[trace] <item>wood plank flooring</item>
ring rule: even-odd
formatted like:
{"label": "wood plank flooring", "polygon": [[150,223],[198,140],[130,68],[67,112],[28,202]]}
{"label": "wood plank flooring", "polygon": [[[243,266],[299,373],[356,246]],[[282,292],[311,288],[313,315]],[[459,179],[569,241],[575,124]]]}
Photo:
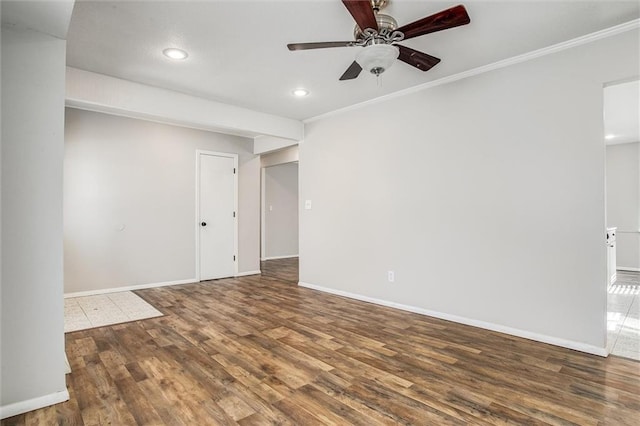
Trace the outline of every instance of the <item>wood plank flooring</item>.
{"label": "wood plank flooring", "polygon": [[299,280],[299,261],[298,256],[294,258],[289,258],[264,261],[261,262],[261,268],[262,276],[267,277],[275,278],[281,281],[291,282],[297,285]]}
{"label": "wood plank flooring", "polygon": [[302,425],[331,424],[378,425],[519,424],[638,425],[640,417],[640,363],[612,356],[606,359],[462,325],[325,294],[297,286],[278,277],[277,265],[270,264],[263,275],[144,290],[135,292],[164,313],[163,317],[66,334],[66,350],[73,371],[67,378],[71,401],[4,420],[1,425],[235,425]]}

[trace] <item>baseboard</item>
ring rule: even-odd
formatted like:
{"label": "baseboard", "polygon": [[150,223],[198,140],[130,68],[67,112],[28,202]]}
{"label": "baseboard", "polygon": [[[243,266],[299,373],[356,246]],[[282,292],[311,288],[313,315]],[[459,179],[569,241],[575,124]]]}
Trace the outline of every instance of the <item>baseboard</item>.
{"label": "baseboard", "polygon": [[65,354],[65,375],[68,374],[70,374],[72,371],[66,353]]}
{"label": "baseboard", "polygon": [[618,271],[623,271],[636,272],[640,272],[640,268],[628,267],[617,266],[616,269]]}
{"label": "baseboard", "polygon": [[261,274],[261,270],[256,270],[252,271],[240,272],[235,275],[235,277],[240,277],[252,275],[256,275]]}
{"label": "baseboard", "polygon": [[270,260],[284,259],[291,258],[296,258],[300,256],[297,254],[294,255],[275,256],[268,257],[264,257],[260,259],[263,261]]}
{"label": "baseboard", "polygon": [[602,348],[582,343],[527,331],[478,320],[468,318],[425,309],[361,295],[339,290],[315,285],[303,282],[298,282],[299,286],[362,301],[424,315],[497,332],[566,348],[604,357],[608,356],[606,348]]}
{"label": "baseboard", "polygon": [[197,283],[197,279],[193,278],[192,279],[171,281],[138,285],[93,290],[69,293],[64,293],[64,298],[69,298],[85,296],[89,296],[112,293],[137,290],[160,287],[176,285],[188,284],[193,283]]}
{"label": "baseboard", "polygon": [[63,391],[57,392],[43,396],[6,405],[0,407],[0,419],[3,419],[31,411],[67,401],[69,400],[69,393],[66,389]]}

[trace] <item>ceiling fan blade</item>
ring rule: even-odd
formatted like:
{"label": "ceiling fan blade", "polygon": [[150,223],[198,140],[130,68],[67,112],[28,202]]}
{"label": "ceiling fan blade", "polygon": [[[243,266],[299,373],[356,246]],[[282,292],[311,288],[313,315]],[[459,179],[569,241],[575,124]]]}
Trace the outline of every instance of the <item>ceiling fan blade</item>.
{"label": "ceiling fan blade", "polygon": [[396,29],[404,34],[404,40],[408,39],[426,34],[435,32],[463,25],[470,23],[470,18],[464,6],[458,5],[435,14],[403,26]]}
{"label": "ceiling fan blade", "polygon": [[423,71],[427,71],[436,65],[441,61],[440,59],[422,52],[400,45],[395,44],[399,49],[399,55],[398,59],[406,63]]}
{"label": "ceiling fan blade", "polygon": [[349,80],[357,78],[362,70],[362,68],[355,60],[344,73],[340,78],[339,80],[343,81],[344,80]]}
{"label": "ceiling fan blade", "polygon": [[370,0],[341,0],[362,31],[367,28],[371,28],[378,31],[378,24]]}
{"label": "ceiling fan blade", "polygon": [[290,51],[304,50],[324,48],[343,47],[347,47],[355,45],[353,41],[337,41],[335,42],[321,42],[299,43],[293,43],[286,45]]}

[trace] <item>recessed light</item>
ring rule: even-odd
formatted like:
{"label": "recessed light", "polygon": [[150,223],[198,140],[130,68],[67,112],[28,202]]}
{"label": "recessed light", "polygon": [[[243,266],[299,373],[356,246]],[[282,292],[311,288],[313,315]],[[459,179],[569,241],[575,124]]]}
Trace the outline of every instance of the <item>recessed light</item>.
{"label": "recessed light", "polygon": [[617,136],[613,134],[607,134],[606,136],[605,134],[605,139],[610,140],[615,138]]}
{"label": "recessed light", "polygon": [[309,91],[303,88],[298,88],[294,90],[293,89],[292,93],[294,96],[299,97],[304,97],[308,95],[309,93]]}
{"label": "recessed light", "polygon": [[181,60],[185,59],[188,57],[188,53],[185,51],[180,49],[174,48],[168,48],[163,50],[163,54],[168,57],[172,59]]}

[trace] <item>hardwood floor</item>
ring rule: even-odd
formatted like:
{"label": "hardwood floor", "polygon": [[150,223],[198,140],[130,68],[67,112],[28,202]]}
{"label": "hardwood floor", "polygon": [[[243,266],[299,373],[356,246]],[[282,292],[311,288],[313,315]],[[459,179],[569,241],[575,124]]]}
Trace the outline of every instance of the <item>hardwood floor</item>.
{"label": "hardwood floor", "polygon": [[165,425],[352,424],[363,425],[396,424],[427,425],[462,424],[522,424],[637,425],[640,414],[640,363],[616,357],[602,358],[458,324],[334,296],[299,287],[268,274],[270,264],[262,275],[137,291],[140,296],[166,314],[162,317],[66,334],[66,346],[72,372],[67,378],[71,401],[4,420],[1,425],[61,424],[94,425]]}
{"label": "hardwood floor", "polygon": [[298,256],[294,258],[290,258],[262,261],[261,266],[262,276],[274,278],[282,281],[291,282],[297,285],[299,280],[299,261]]}

